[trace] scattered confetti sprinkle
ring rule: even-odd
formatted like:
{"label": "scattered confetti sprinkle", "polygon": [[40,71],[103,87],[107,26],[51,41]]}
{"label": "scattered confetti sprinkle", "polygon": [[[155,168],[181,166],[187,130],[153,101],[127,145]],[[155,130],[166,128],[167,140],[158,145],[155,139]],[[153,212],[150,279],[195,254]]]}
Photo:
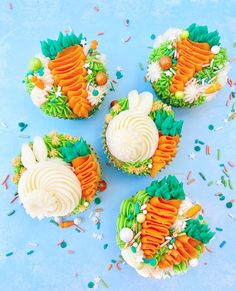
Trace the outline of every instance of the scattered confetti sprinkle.
{"label": "scattered confetti sprinkle", "polygon": [[205,181],[206,181],[206,178],[202,172],[199,172],[200,177]]}
{"label": "scattered confetti sprinkle", "polygon": [[195,146],[194,149],[195,151],[199,152],[201,149],[201,147],[199,146]]}
{"label": "scattered confetti sprinkle", "polygon": [[96,12],[99,12],[100,10],[101,9],[97,6],[95,6],[93,7]]}
{"label": "scattered confetti sprinkle", "polygon": [[226,203],[226,207],[228,208],[232,208],[233,204],[231,201],[230,201]]}
{"label": "scattered confetti sprinkle", "polygon": [[190,153],[189,155],[189,159],[194,160],[195,158],[195,154],[194,153]]}
{"label": "scattered confetti sprinkle", "polygon": [[210,124],[208,127],[208,129],[212,131],[213,129],[214,131],[214,125]]}
{"label": "scattered confetti sprinkle", "polygon": [[125,19],[123,22],[126,27],[128,27],[130,22],[129,19]]}
{"label": "scattered confetti sprinkle", "polygon": [[31,250],[29,251],[25,254],[30,255],[34,253],[34,250]]}
{"label": "scattered confetti sprinkle", "polygon": [[142,63],[140,62],[138,63],[140,70],[144,71],[144,67]]}
{"label": "scattered confetti sprinkle", "polygon": [[127,36],[129,37],[123,38],[121,39],[122,43],[126,43],[130,41],[131,37],[132,36]]}
{"label": "scattered confetti sprinkle", "polygon": [[13,252],[10,252],[6,253],[6,256],[8,257],[13,255]]}
{"label": "scattered confetti sprinkle", "polygon": [[221,248],[223,248],[225,246],[226,242],[227,241],[222,241],[219,246]]}
{"label": "scattered confetti sprinkle", "polygon": [[104,32],[100,32],[99,31],[98,36],[100,36],[104,35]]}
{"label": "scattered confetti sprinkle", "polygon": [[214,228],[218,231],[223,231],[223,229],[219,227]]}
{"label": "scattered confetti sprinkle", "polygon": [[93,288],[95,284],[94,285],[94,281],[93,283],[92,281],[88,283],[88,287],[91,288]]}
{"label": "scattered confetti sprinkle", "polygon": [[18,195],[17,193],[15,196],[14,194],[14,196],[10,201],[9,203],[12,204],[17,200],[19,196]]}
{"label": "scattered confetti sprinkle", "polygon": [[220,160],[221,156],[221,152],[220,149],[217,149],[217,160]]}
{"label": "scattered confetti sprinkle", "polygon": [[235,167],[235,164],[229,161],[228,162],[229,166],[231,167]]}
{"label": "scattered confetti sprinkle", "polygon": [[23,122],[19,122],[18,125],[20,129],[21,132],[25,130],[28,126],[29,125]]}
{"label": "scattered confetti sprinkle", "polygon": [[64,241],[62,241],[60,245],[61,248],[66,248],[67,247],[67,243]]}
{"label": "scattered confetti sprinkle", "polygon": [[156,36],[155,34],[151,34],[150,38],[153,40],[157,37]]}
{"label": "scattered confetti sprinkle", "polygon": [[108,244],[106,244],[108,243],[104,244],[103,249],[104,247],[104,250],[108,248]]}
{"label": "scattered confetti sprinkle", "polygon": [[28,242],[28,245],[31,246],[36,247],[40,245],[37,243],[32,242]]}
{"label": "scattered confetti sprinkle", "polygon": [[74,254],[76,252],[73,250],[67,250],[67,253],[70,254]]}
{"label": "scattered confetti sprinkle", "polygon": [[2,122],[1,121],[1,126],[5,128],[9,127],[8,126],[6,123]]}
{"label": "scattered confetti sprinkle", "polygon": [[195,182],[196,180],[194,178],[190,180],[187,182],[187,185],[189,185]]}
{"label": "scattered confetti sprinkle", "polygon": [[100,204],[101,203],[101,199],[98,197],[96,197],[94,201],[96,205]]}
{"label": "scattered confetti sprinkle", "polygon": [[59,225],[55,220],[51,219],[50,218],[49,222],[57,226],[59,226]]}
{"label": "scattered confetti sprinkle", "polygon": [[12,216],[15,212],[15,210],[13,210],[9,212],[8,215],[8,216]]}

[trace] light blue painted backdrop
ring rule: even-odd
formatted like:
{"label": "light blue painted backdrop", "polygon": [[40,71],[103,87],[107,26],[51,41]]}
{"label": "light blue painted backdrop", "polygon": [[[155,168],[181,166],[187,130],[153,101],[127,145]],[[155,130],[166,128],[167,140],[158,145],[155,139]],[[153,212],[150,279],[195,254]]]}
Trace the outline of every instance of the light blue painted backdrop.
{"label": "light blue painted backdrop", "polygon": [[[53,290],[87,290],[87,283],[97,275],[101,276],[114,291],[123,290],[218,290],[236,290],[236,284],[236,221],[228,217],[229,212],[236,216],[235,206],[228,211],[224,203],[213,195],[218,191],[223,191],[227,201],[235,197],[235,191],[226,190],[222,187],[213,186],[209,188],[198,176],[199,171],[203,172],[208,180],[217,179],[221,175],[215,153],[217,148],[221,148],[223,162],[230,160],[236,162],[235,145],[235,120],[225,125],[223,121],[229,110],[225,105],[229,92],[229,87],[225,88],[212,102],[192,110],[186,109],[175,110],[177,118],[182,118],[185,122],[181,144],[178,155],[174,162],[157,177],[161,178],[166,174],[177,173],[179,179],[185,181],[187,173],[191,168],[198,181],[190,186],[185,186],[187,194],[204,205],[206,216],[213,228],[217,226],[224,228],[223,232],[217,233],[215,240],[211,242],[212,254],[206,253],[202,259],[198,268],[190,270],[186,275],[163,281],[147,280],[139,277],[133,269],[126,265],[122,267],[122,272],[115,269],[108,272],[107,267],[111,259],[118,259],[119,250],[115,242],[116,219],[121,201],[150,183],[152,179],[128,176],[106,165],[107,160],[103,152],[100,136],[103,126],[103,121],[111,100],[124,96],[132,89],[153,91],[148,83],[143,82],[144,72],[140,70],[138,63],[142,62],[144,66],[150,51],[147,47],[152,44],[150,37],[152,33],[161,34],[170,26],[186,27],[193,22],[209,25],[210,30],[218,28],[222,38],[222,43],[228,48],[230,56],[235,56],[236,49],[231,46],[236,37],[235,1],[174,0],[168,1],[135,1],[131,0],[109,1],[47,1],[0,1],[0,94],[1,98],[0,121],[8,124],[8,128],[0,127],[0,176],[2,180],[6,174],[11,172],[11,158],[18,153],[21,143],[25,141],[19,138],[18,122],[23,121],[30,124],[24,133],[31,136],[44,134],[53,130],[82,136],[93,145],[100,157],[108,187],[102,194],[102,206],[105,210],[102,215],[101,231],[104,235],[104,241],[98,241],[91,237],[96,230],[95,226],[88,218],[89,212],[82,214],[83,226],[86,230],[86,234],[78,234],[72,229],[64,230],[57,228],[46,220],[40,222],[31,219],[17,202],[12,205],[8,204],[15,190],[14,185],[10,184],[9,190],[0,189],[0,290],[40,291]],[[27,69],[28,59],[39,51],[39,41],[48,37],[53,38],[70,25],[76,33],[84,32],[89,41],[98,37],[99,49],[108,55],[108,66],[111,78],[115,78],[116,66],[122,66],[124,78],[118,81],[115,92],[110,93],[105,100],[100,111],[92,118],[86,121],[67,121],[46,117],[31,102],[21,81]],[[206,158],[203,148],[192,162],[187,155],[193,151],[194,141],[197,137],[212,146],[213,154]],[[26,244],[31,240],[40,244],[30,257],[25,253],[32,248]],[[222,131],[210,132],[207,125],[211,123],[217,126],[224,126]],[[65,250],[56,246],[56,242],[63,239],[69,244]],[[132,35],[129,43],[123,44],[120,39]],[[231,168],[232,178],[236,188],[235,169]],[[235,64],[229,74],[236,79]],[[122,21],[127,18],[131,21],[128,29]],[[7,213],[13,209],[17,210],[13,216],[8,217]],[[74,255],[68,255],[66,249],[76,250]],[[12,250],[15,254],[9,258],[4,255]],[[226,241],[224,248],[220,249],[219,245],[222,240]],[[103,250],[103,243],[109,243],[108,250]],[[94,4],[100,8],[99,13],[94,10]],[[97,37],[97,33],[102,31],[105,35]],[[73,277],[74,272],[78,272],[78,278]]]}

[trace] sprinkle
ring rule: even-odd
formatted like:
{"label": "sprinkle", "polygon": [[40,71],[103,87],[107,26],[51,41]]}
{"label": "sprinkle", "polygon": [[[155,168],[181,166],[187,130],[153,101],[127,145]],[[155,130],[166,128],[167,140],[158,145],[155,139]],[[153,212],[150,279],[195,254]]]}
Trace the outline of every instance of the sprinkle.
{"label": "sprinkle", "polygon": [[50,223],[51,223],[57,226],[59,226],[59,225],[55,220],[51,219],[50,221],[49,219]]}
{"label": "sprinkle", "polygon": [[230,201],[226,203],[226,207],[229,208],[231,208],[233,205],[234,204]]}
{"label": "sprinkle", "polygon": [[109,264],[107,270],[110,271],[111,270],[113,265],[111,264]]}
{"label": "sprinkle", "polygon": [[62,241],[60,245],[61,248],[66,248],[67,244],[65,241]]}
{"label": "sprinkle", "polygon": [[76,231],[80,233],[81,231],[77,228],[75,228],[75,232]]}
{"label": "sprinkle", "polygon": [[192,171],[190,170],[187,176],[187,180],[189,180],[192,174]]}
{"label": "sprinkle", "polygon": [[77,228],[75,229],[79,229],[81,232],[85,232],[85,230],[79,226],[78,225],[74,226]]}
{"label": "sprinkle", "polygon": [[127,27],[129,26],[129,19],[124,19],[126,20],[123,20],[124,25]]}
{"label": "sprinkle", "polygon": [[99,282],[104,286],[102,287],[108,288],[109,288],[109,287],[105,281],[103,279],[99,278],[100,279]]}
{"label": "sprinkle", "polygon": [[228,216],[232,219],[236,221],[236,218],[233,214],[229,213]]}
{"label": "sprinkle", "polygon": [[100,32],[99,31],[98,36],[104,35],[104,32]]}
{"label": "sprinkle", "polygon": [[62,241],[58,241],[56,244],[56,246],[62,245],[61,244],[62,242],[63,244],[64,240],[60,240]]}
{"label": "sprinkle", "polygon": [[144,68],[142,63],[140,62],[138,63],[140,70],[144,71]]}
{"label": "sprinkle", "polygon": [[229,178],[229,177],[228,173],[224,170],[223,169],[223,173]]}
{"label": "sprinkle", "polygon": [[12,204],[17,200],[19,196],[17,195],[15,195],[10,201],[9,203]]}
{"label": "sprinkle", "polygon": [[228,184],[230,189],[233,190],[233,184],[231,180],[229,178],[228,180]]}
{"label": "sprinkle", "polygon": [[13,252],[10,252],[6,253],[6,256],[8,257],[13,255]]}
{"label": "sprinkle", "polygon": [[217,149],[217,160],[220,160],[221,156],[221,154],[220,149]]}
{"label": "sprinkle", "polygon": [[210,155],[211,153],[211,149],[209,145],[206,145],[206,155]]}
{"label": "sprinkle", "polygon": [[108,248],[108,244],[106,244],[108,243],[104,244],[103,249],[104,247],[104,250]]}
{"label": "sprinkle", "polygon": [[8,126],[6,123],[2,122],[1,121],[1,126],[5,128],[9,127]]}
{"label": "sprinkle", "polygon": [[8,174],[2,182],[1,185],[2,185],[6,184],[8,179],[9,179],[10,175]]}
{"label": "sprinkle", "polygon": [[150,38],[153,40],[157,37],[156,36],[155,34],[151,34]]}
{"label": "sprinkle", "polygon": [[222,241],[219,246],[221,248],[223,248],[226,243],[226,241]]}
{"label": "sprinkle", "polygon": [[205,143],[201,141],[198,140],[198,143],[202,145],[206,144]]}
{"label": "sprinkle", "polygon": [[231,167],[235,167],[235,164],[229,161],[228,162],[229,166]]}
{"label": "sprinkle", "polygon": [[93,7],[96,12],[99,12],[100,10],[101,9],[97,6],[95,6]]}
{"label": "sprinkle", "polygon": [[212,186],[214,182],[215,181],[209,181],[208,184],[208,186]]}
{"label": "sprinkle", "polygon": [[126,43],[130,41],[131,37],[132,36],[128,36],[128,37],[124,39],[124,38],[121,39],[122,43]]}
{"label": "sprinkle", "polygon": [[28,126],[29,125],[23,122],[19,122],[18,125],[20,129],[21,132],[25,130]]}
{"label": "sprinkle", "polygon": [[187,185],[189,185],[195,182],[196,180],[194,178],[190,180],[187,182]]}
{"label": "sprinkle", "polygon": [[94,285],[94,281],[93,283],[92,281],[88,283],[88,287],[91,288],[93,288],[95,284]]}
{"label": "sprinkle", "polygon": [[33,246],[36,247],[40,245],[37,243],[32,242],[28,242],[29,247],[30,246]]}
{"label": "sprinkle", "polygon": [[123,261],[117,261],[115,265],[118,270],[120,271],[121,270],[120,265],[122,262]]}
{"label": "sprinkle", "polygon": [[199,151],[201,150],[200,146],[196,146],[195,145],[194,150],[198,152]]}
{"label": "sprinkle", "polygon": [[204,173],[199,172],[200,177],[205,181],[206,181],[206,177],[202,174]]}
{"label": "sprinkle", "polygon": [[67,253],[70,254],[74,254],[76,252],[73,250],[67,250]]}
{"label": "sprinkle", "polygon": [[24,135],[22,134],[17,137],[22,138],[30,138],[30,136],[28,135]]}
{"label": "sprinkle", "polygon": [[15,210],[13,210],[9,212],[8,215],[8,216],[12,216],[15,212]]}
{"label": "sprinkle", "polygon": [[212,250],[208,247],[207,246],[205,247],[208,252],[211,253],[212,253]]}
{"label": "sprinkle", "polygon": [[25,254],[30,255],[34,253],[34,250],[31,250],[29,251]]}
{"label": "sprinkle", "polygon": [[216,127],[215,131],[218,131],[224,128],[222,126],[217,128]]}
{"label": "sprinkle", "polygon": [[218,227],[214,228],[218,231],[223,231],[223,229]]}
{"label": "sprinkle", "polygon": [[98,208],[94,210],[96,211],[94,212],[103,212],[103,208]]}
{"label": "sprinkle", "polygon": [[101,203],[101,199],[98,197],[96,197],[94,201],[96,205],[100,204]]}

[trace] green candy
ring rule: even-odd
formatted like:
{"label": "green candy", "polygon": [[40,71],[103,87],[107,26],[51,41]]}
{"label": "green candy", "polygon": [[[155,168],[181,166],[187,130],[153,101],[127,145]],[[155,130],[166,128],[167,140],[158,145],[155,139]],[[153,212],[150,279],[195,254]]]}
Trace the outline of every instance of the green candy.
{"label": "green candy", "polygon": [[36,71],[42,67],[42,63],[40,59],[38,58],[32,58],[29,63],[29,69],[32,71]]}
{"label": "green candy", "polygon": [[183,99],[184,96],[184,92],[182,91],[178,91],[175,93],[175,97],[178,99]]}
{"label": "green candy", "polygon": [[190,37],[189,36],[189,31],[187,30],[183,30],[180,35],[180,38],[183,39]]}

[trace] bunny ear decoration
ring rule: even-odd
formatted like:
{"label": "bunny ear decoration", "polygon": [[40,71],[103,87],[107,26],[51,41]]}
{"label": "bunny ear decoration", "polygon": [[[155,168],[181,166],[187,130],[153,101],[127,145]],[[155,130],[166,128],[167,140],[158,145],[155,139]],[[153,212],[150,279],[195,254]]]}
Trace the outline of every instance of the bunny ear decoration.
{"label": "bunny ear decoration", "polygon": [[36,136],[33,140],[33,151],[34,155],[38,162],[46,160],[48,155],[48,151],[44,141],[42,137]]}
{"label": "bunny ear decoration", "polygon": [[131,110],[135,110],[136,113],[139,113],[144,115],[148,115],[150,114],[153,103],[153,95],[149,92],[143,92],[140,94],[139,95],[137,90],[132,90],[128,95],[129,109]]}
{"label": "bunny ear decoration", "polygon": [[24,167],[28,169],[35,165],[36,164],[36,160],[34,154],[32,150],[28,144],[24,144],[22,145],[21,154],[21,161]]}

